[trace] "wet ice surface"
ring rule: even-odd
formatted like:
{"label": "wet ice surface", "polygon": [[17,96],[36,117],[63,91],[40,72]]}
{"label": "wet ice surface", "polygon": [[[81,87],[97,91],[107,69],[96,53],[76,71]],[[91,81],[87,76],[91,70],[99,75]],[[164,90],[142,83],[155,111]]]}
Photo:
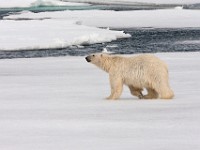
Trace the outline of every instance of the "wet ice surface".
{"label": "wet ice surface", "polygon": [[0,60],[0,142],[1,140],[0,149],[5,150],[67,150],[120,150],[124,149],[129,150],[135,149],[140,150],[145,150],[166,149],[175,150],[179,149],[184,150],[200,150],[200,145],[199,141],[200,137],[200,103],[199,99],[200,83],[199,79],[200,73],[200,52],[195,53],[190,52],[186,53],[159,53],[155,55],[169,64],[170,87],[174,90],[175,96],[173,100],[141,100],[131,95],[127,87],[125,87],[120,99],[116,101],[109,101],[104,99],[110,94],[109,80],[107,74],[93,65],[86,62],[84,57],[65,57],[49,58],[9,59]]}

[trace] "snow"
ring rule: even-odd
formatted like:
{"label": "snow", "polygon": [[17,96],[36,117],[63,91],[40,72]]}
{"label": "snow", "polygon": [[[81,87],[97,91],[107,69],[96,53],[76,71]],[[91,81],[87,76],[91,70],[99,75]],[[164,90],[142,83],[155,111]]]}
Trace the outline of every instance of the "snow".
{"label": "snow", "polygon": [[129,11],[111,11],[97,10],[75,11],[52,12],[32,13],[31,12],[23,13],[19,15],[11,15],[7,17],[3,17],[6,19],[15,19],[19,18],[36,19],[48,18],[59,19],[67,19],[65,20],[75,19],[81,24],[88,25],[86,26],[107,27],[121,28],[142,27],[149,27],[168,28],[172,28],[195,27],[200,27],[199,12],[199,10],[183,10],[175,8],[175,9],[152,10]]}
{"label": "snow", "polygon": [[[122,32],[124,31],[113,31],[106,27],[119,28],[148,27],[161,28],[177,28],[196,27],[200,27],[199,10],[182,10],[174,8],[176,9],[154,10],[132,11],[112,11],[96,10],[68,11],[48,12],[34,13],[26,11],[20,14],[12,15],[3,18],[6,20],[0,20],[0,39],[1,41],[0,46],[0,50],[13,50],[47,48],[61,48],[74,45],[80,45],[107,42],[121,38],[127,38],[131,36]],[[104,27],[108,29],[101,29],[97,27]]]}
{"label": "snow", "polygon": [[140,3],[149,4],[190,4],[199,3],[199,0],[108,0],[110,1],[104,0],[11,0],[7,1],[5,0],[1,0],[0,3],[0,8],[5,8],[20,7],[24,7],[41,6],[74,6],[89,5],[86,3],[90,3],[107,4],[136,4]]}
{"label": "snow", "polygon": [[139,3],[150,4],[190,4],[199,3],[199,0],[108,0],[110,1],[104,0],[11,0],[7,1],[5,0],[1,0],[0,3],[0,8],[5,8],[20,7],[24,7],[41,6],[74,6],[89,5],[85,3],[91,3],[108,4],[135,4]]}
{"label": "snow", "polygon": [[190,4],[199,3],[199,0],[108,0],[110,1],[104,0],[66,0],[64,1],[79,2],[95,3],[104,4],[111,4],[109,3],[114,4],[135,4],[139,3],[150,4]]}
{"label": "snow", "polygon": [[159,53],[155,55],[168,63],[169,67],[170,81],[171,86],[175,93],[175,98],[172,100],[139,100],[131,95],[126,86],[120,100],[114,101],[105,100],[104,98],[109,95],[110,90],[108,78],[108,75],[93,65],[86,62],[84,57],[68,57],[46,58],[0,60],[0,142],[0,150],[53,150],[57,149],[62,150],[120,150],[124,149],[129,150],[135,149],[140,150],[155,150],[166,149],[175,150],[179,149],[184,150],[200,150],[200,145],[199,141],[200,137],[200,103],[199,99],[200,83],[199,79],[200,71],[200,52],[194,53]]}
{"label": "snow", "polygon": [[29,49],[60,48],[76,45],[90,44],[108,42],[115,40],[119,38],[127,38],[131,36],[122,32],[124,31],[114,31],[81,25],[76,25],[76,21],[70,20],[64,21],[66,20],[52,20],[48,19],[46,20],[40,20],[18,21],[7,20],[5,21],[0,21],[0,27],[1,25],[0,31],[1,35],[0,36],[1,43],[0,44],[0,50],[20,50],[24,49],[25,50]]}
{"label": "snow", "polygon": [[20,7],[29,7],[44,6],[77,6],[88,5],[86,4],[80,3],[66,2],[58,0],[14,0],[4,1],[6,0],[2,1],[2,0],[0,2],[0,8],[5,8]]}

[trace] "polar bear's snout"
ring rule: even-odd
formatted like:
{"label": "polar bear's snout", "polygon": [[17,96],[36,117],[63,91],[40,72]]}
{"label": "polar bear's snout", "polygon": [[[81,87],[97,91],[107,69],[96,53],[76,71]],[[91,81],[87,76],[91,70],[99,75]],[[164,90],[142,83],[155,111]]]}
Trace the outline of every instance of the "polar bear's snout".
{"label": "polar bear's snout", "polygon": [[87,62],[91,62],[91,58],[92,57],[89,56],[85,57],[85,58]]}

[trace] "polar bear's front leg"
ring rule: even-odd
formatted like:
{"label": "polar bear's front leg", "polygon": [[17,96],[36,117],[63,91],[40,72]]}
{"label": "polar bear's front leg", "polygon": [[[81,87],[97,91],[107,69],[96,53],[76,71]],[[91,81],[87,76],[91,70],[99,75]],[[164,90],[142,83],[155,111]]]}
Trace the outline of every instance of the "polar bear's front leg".
{"label": "polar bear's front leg", "polygon": [[109,97],[106,98],[109,99],[119,99],[119,98],[121,95],[123,88],[123,83],[121,78],[119,77],[114,76],[110,75],[110,79],[111,93]]}

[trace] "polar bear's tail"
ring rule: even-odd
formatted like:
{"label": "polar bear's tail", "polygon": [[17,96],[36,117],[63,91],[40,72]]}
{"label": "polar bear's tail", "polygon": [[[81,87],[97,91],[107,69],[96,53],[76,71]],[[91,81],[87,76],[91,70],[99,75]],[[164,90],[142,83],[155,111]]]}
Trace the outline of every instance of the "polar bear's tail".
{"label": "polar bear's tail", "polygon": [[169,88],[168,88],[164,90],[161,90],[160,97],[162,99],[172,99],[174,96],[174,92]]}
{"label": "polar bear's tail", "polygon": [[158,94],[159,94],[159,98],[162,99],[172,99],[174,97],[174,93],[171,89],[168,83],[164,82],[161,82],[161,84],[158,84],[154,87],[153,87]]}

